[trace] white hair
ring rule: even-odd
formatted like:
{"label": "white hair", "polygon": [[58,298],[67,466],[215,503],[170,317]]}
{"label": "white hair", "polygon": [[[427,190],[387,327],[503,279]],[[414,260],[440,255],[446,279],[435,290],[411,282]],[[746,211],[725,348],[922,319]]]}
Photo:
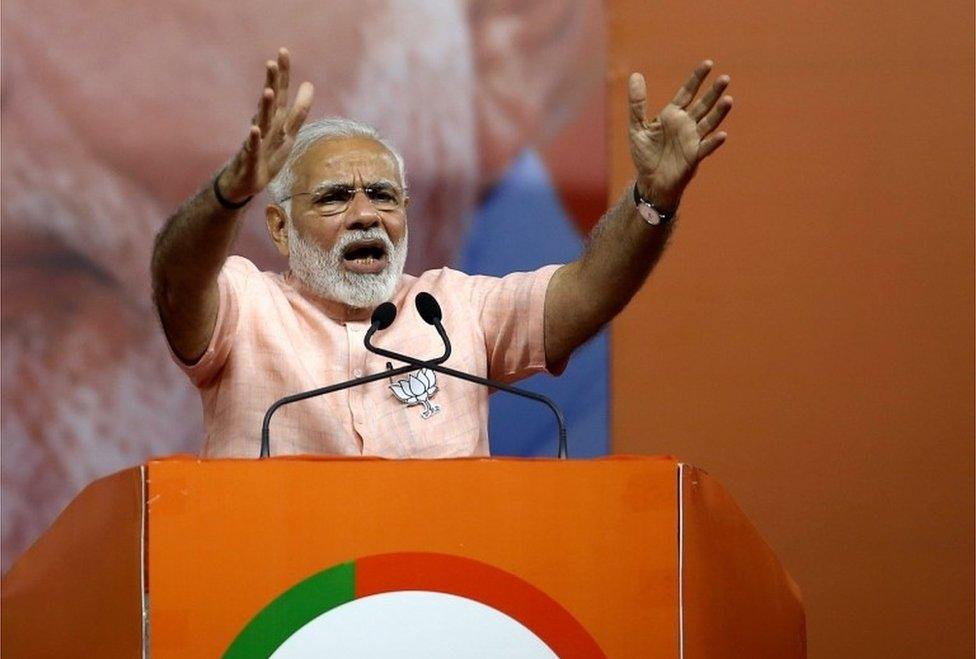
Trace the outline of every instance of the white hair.
{"label": "white hair", "polygon": [[359,137],[373,139],[390,151],[396,162],[397,170],[404,192],[406,192],[405,164],[402,156],[397,149],[374,128],[366,123],[343,117],[331,116],[306,124],[300,129],[290,152],[280,171],[268,184],[268,192],[273,202],[284,210],[290,218],[291,201],[284,199],[290,196],[296,179],[293,169],[295,164],[313,144],[323,140]]}

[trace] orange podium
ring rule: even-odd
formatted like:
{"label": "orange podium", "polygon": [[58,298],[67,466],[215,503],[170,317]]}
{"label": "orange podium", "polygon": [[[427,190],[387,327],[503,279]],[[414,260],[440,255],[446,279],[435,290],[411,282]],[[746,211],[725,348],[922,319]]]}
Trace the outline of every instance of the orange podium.
{"label": "orange podium", "polygon": [[414,460],[279,458],[264,460],[206,460],[175,456],[117,473],[88,486],[3,579],[2,650],[4,658],[89,656],[110,657],[493,656],[516,657],[805,657],[805,622],[799,592],[776,558],[726,492],[703,471],[668,458],[616,457],[588,460],[506,459]]}

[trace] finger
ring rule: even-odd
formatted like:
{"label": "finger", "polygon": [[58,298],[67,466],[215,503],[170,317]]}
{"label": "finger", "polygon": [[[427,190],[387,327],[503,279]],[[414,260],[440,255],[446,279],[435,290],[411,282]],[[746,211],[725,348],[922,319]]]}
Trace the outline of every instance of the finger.
{"label": "finger", "polygon": [[278,63],[272,60],[266,60],[266,74],[265,87],[272,89],[275,94],[277,95],[279,75]]}
{"label": "finger", "polygon": [[230,185],[229,188],[236,187],[236,182],[251,180],[256,169],[262,141],[260,130],[257,126],[252,125],[246,138],[228,170],[232,175],[235,185]]}
{"label": "finger", "polygon": [[673,104],[683,108],[687,106],[692,100],[696,94],[702,82],[708,74],[713,64],[712,60],[705,60],[698,65],[686,83],[677,92],[671,102]]}
{"label": "finger", "polygon": [[290,55],[287,49],[280,48],[277,55],[278,75],[278,87],[276,91],[278,107],[284,107],[287,103],[290,72]]}
{"label": "finger", "polygon": [[258,114],[253,122],[259,129],[259,135],[266,135],[270,129],[272,118],[275,95],[271,88],[265,88],[260,101]]}
{"label": "finger", "polygon": [[706,116],[697,125],[699,137],[706,136],[718,127],[732,108],[733,100],[731,96],[724,96]]}
{"label": "finger", "polygon": [[249,133],[242,146],[240,155],[242,165],[246,165],[250,162],[255,161],[261,145],[262,135],[259,127],[251,125]]}
{"label": "finger", "polygon": [[724,75],[718,78],[706,94],[697,101],[692,107],[689,112],[690,116],[697,121],[701,120],[712,108],[727,87],[730,82],[730,76]]}
{"label": "finger", "polygon": [[697,159],[699,162],[711,154],[721,146],[726,141],[727,135],[725,132],[719,132],[704,140],[699,145],[697,155]]}
{"label": "finger", "polygon": [[259,161],[262,139],[261,131],[256,126],[252,126],[243,148],[244,154],[244,158],[242,164],[242,179],[253,184]]}
{"label": "finger", "polygon": [[306,119],[311,107],[314,91],[313,85],[309,82],[303,82],[300,86],[296,95],[295,101],[291,109],[284,128],[285,132],[288,136],[294,137]]}
{"label": "finger", "polygon": [[646,117],[646,83],[644,77],[639,73],[632,73],[629,79],[628,89],[629,95],[630,117],[630,124],[632,129],[639,129],[645,127]]}

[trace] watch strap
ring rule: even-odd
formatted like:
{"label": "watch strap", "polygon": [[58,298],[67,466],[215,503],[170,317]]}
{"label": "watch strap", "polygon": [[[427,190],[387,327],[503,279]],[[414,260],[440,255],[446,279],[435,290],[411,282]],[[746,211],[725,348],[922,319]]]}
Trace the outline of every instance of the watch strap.
{"label": "watch strap", "polygon": [[639,191],[636,181],[633,188],[633,197],[635,205],[640,211],[642,206],[647,208],[654,212],[660,220],[656,223],[652,222],[642,211],[641,215],[649,224],[653,224],[661,225],[666,224],[672,220],[677,213],[677,209],[669,211],[663,211],[647,200],[642,197]]}

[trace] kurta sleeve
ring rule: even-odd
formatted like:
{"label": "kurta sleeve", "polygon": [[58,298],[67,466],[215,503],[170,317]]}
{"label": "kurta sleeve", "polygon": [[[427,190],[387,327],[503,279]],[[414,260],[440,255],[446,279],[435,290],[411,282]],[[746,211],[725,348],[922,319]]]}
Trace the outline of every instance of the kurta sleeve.
{"label": "kurta sleeve", "polygon": [[246,303],[246,294],[249,276],[257,271],[256,267],[248,260],[238,256],[230,256],[226,261],[218,276],[218,293],[219,299],[217,316],[212,336],[206,349],[200,358],[192,364],[188,364],[177,356],[170,345],[171,357],[197,387],[204,388],[213,381],[227,362],[238,330],[242,308]]}
{"label": "kurta sleeve", "polygon": [[500,278],[481,276],[472,277],[475,297],[479,304],[479,319],[485,339],[489,377],[506,382],[516,381],[538,372],[546,371],[556,375],[563,371],[568,360],[556,365],[547,365],[545,350],[545,299],[549,281],[560,265],[551,265],[532,272],[516,272]]}

